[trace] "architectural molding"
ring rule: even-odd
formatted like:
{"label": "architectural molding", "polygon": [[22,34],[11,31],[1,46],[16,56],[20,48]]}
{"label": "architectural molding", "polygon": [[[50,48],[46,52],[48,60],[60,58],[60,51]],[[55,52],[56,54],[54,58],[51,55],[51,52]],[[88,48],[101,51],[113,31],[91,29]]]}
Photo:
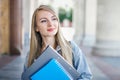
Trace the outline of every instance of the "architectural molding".
{"label": "architectural molding", "polygon": [[100,40],[96,42],[96,44],[93,49],[92,53],[93,55],[106,56],[119,57],[120,57],[120,41],[109,41],[105,40],[107,41],[103,40]]}

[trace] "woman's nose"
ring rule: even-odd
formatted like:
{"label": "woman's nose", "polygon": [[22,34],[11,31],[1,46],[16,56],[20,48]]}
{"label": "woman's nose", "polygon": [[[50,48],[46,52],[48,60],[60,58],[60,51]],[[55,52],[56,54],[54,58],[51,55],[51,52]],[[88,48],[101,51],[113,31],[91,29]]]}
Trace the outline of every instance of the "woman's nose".
{"label": "woman's nose", "polygon": [[48,26],[51,27],[53,23],[50,19],[48,22]]}

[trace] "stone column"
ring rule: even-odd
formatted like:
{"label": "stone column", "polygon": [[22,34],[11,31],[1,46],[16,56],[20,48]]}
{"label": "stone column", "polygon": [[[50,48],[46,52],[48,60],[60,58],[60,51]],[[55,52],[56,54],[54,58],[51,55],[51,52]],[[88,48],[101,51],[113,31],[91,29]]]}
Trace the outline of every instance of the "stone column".
{"label": "stone column", "polygon": [[85,14],[85,25],[84,36],[83,45],[86,46],[92,46],[90,47],[94,46],[96,38],[96,26],[97,20],[96,22],[97,17],[96,19],[97,11],[97,0],[86,0],[85,5],[86,3]]}
{"label": "stone column", "polygon": [[93,50],[93,54],[97,55],[106,56],[120,56],[120,0],[98,0],[98,15],[97,30],[97,36],[96,34],[97,39],[96,44]]}
{"label": "stone column", "polygon": [[9,52],[9,0],[0,0],[0,54],[8,54]]}
{"label": "stone column", "polygon": [[74,0],[73,3],[74,1],[73,12],[73,28],[75,28],[75,33],[74,40],[77,42],[75,43],[79,43],[78,44],[82,41],[84,32],[85,22],[85,0]]}
{"label": "stone column", "polygon": [[22,0],[13,0],[11,1],[10,2],[10,54],[13,55],[20,55],[21,54],[22,44],[22,27],[23,29],[22,24]]}
{"label": "stone column", "polygon": [[24,0],[22,1],[23,7],[22,11],[23,13],[23,27],[24,29],[23,34],[24,32],[23,37],[23,41],[24,47],[29,45],[29,37],[31,25],[30,14],[30,0]]}

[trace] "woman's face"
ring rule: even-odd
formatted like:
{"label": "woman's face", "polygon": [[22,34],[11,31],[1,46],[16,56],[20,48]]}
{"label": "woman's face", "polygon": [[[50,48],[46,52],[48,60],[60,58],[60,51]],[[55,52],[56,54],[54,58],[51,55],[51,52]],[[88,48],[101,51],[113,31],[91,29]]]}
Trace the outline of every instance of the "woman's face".
{"label": "woman's face", "polygon": [[55,36],[58,30],[58,21],[57,17],[48,11],[42,10],[40,12],[39,10],[37,14],[36,15],[36,22],[37,28],[36,26],[36,31],[40,33],[42,37],[46,37]]}

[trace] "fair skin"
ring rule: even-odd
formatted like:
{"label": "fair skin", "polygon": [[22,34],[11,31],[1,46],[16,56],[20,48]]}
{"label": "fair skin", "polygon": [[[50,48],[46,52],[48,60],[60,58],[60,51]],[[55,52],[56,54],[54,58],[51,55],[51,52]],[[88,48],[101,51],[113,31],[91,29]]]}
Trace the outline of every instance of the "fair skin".
{"label": "fair skin", "polygon": [[37,24],[36,31],[39,32],[41,34],[43,41],[43,49],[42,49],[43,51],[45,47],[46,48],[47,45],[51,45],[54,49],[56,47],[55,40],[55,36],[58,30],[58,21],[57,17],[48,11],[42,10],[41,10],[37,13],[36,18],[36,26]]}

